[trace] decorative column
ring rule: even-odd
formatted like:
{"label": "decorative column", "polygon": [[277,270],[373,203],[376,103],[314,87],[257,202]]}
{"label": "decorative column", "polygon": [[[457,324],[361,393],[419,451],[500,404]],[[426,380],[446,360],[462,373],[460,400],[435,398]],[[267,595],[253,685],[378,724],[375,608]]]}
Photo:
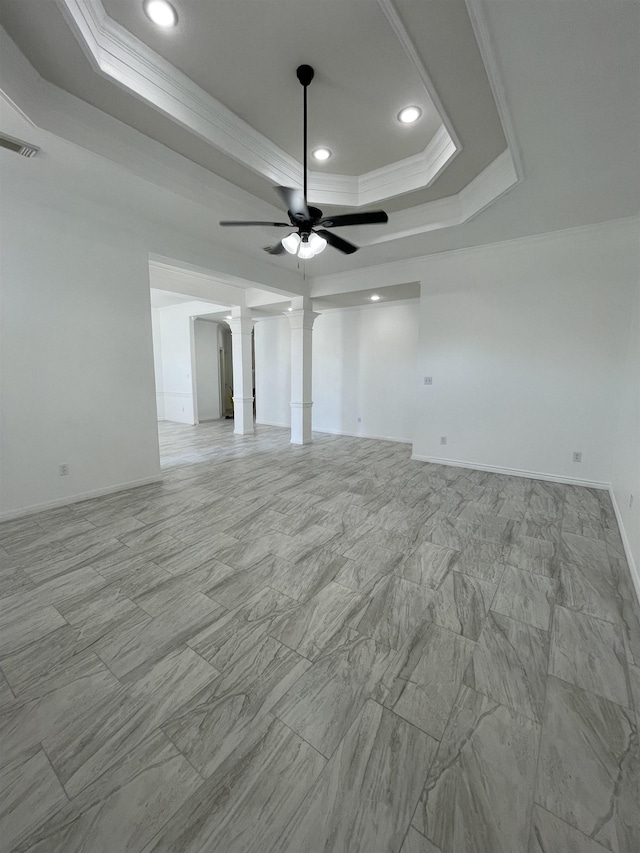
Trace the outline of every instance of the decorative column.
{"label": "decorative column", "polygon": [[314,320],[319,315],[311,310],[311,301],[309,297],[297,297],[292,300],[292,311],[286,313],[291,326],[291,443],[302,445],[312,442],[312,331]]}
{"label": "decorative column", "polygon": [[251,338],[253,323],[249,309],[242,307],[233,307],[232,312],[232,318],[228,321],[232,332],[232,346],[234,422],[234,433],[242,435],[254,433],[253,401],[252,342]]}

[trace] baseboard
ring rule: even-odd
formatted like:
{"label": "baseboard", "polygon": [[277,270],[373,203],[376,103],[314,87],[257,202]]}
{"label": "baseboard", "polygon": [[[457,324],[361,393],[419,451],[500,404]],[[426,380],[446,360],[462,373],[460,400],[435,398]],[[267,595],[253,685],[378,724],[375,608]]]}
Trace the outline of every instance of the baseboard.
{"label": "baseboard", "polygon": [[539,480],[556,482],[565,484],[607,490],[611,489],[609,483],[560,476],[547,473],[485,465],[457,460],[411,454],[413,460],[455,467],[461,467],[469,469]]}
{"label": "baseboard", "polygon": [[612,486],[609,491],[620,533],[631,576],[639,604],[640,602],[640,572],[634,558],[618,504]]}
{"label": "baseboard", "polygon": [[0,522],[7,521],[31,515],[48,510],[119,492],[159,482],[163,479],[159,475],[127,482],[71,496],[67,496],[16,510],[5,512],[0,512]]}
{"label": "baseboard", "polygon": [[256,426],[262,425],[283,428],[290,429],[290,423],[286,423],[276,422],[265,420],[256,420]]}
{"label": "baseboard", "polygon": [[411,439],[360,433],[356,433],[326,429],[320,429],[313,426],[312,432],[316,433],[358,438],[400,443],[407,444],[412,444],[413,440]]}

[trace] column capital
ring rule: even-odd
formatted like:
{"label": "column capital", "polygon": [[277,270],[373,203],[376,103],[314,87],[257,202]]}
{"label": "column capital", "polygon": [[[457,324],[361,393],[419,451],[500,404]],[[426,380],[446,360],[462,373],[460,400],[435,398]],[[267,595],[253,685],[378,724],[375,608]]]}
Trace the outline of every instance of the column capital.
{"label": "column capital", "polygon": [[250,335],[253,329],[254,320],[249,317],[233,317],[227,321],[233,335],[237,334]]}
{"label": "column capital", "polygon": [[319,313],[306,309],[300,309],[291,311],[283,312],[286,317],[288,317],[292,329],[303,329],[312,330],[315,319],[319,316]]}

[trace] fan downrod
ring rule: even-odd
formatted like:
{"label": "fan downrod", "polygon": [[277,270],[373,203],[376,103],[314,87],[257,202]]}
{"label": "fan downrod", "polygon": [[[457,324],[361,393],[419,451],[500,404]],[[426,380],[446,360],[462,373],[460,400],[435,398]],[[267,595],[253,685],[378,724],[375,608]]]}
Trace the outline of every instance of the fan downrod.
{"label": "fan downrod", "polygon": [[306,88],[312,81],[314,77],[314,69],[308,65],[304,64],[297,67],[296,74],[298,79],[302,86]]}

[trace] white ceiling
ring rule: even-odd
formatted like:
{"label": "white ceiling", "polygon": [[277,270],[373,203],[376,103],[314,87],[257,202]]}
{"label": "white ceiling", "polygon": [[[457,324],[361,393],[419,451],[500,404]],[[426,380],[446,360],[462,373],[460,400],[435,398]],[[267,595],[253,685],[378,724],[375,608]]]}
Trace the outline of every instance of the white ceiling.
{"label": "white ceiling", "polygon": [[[419,4],[422,10],[416,27],[421,45],[414,51],[414,35],[405,30],[400,14],[404,0],[325,0],[319,5],[317,0],[176,0],[180,18],[176,30],[162,31],[147,20],[139,0],[0,0],[0,22],[37,70],[47,80],[270,203],[277,203],[272,184],[301,182],[302,136],[302,91],[294,72],[299,63],[311,63],[317,75],[310,87],[310,146],[327,145],[335,154],[326,164],[311,166],[321,183],[326,175],[366,175],[425,152],[444,121],[458,142],[458,153],[440,175],[437,168],[409,187],[384,178],[386,210],[397,210],[458,193],[505,149],[506,143],[494,99],[463,0]],[[423,117],[414,127],[403,126],[395,119],[400,108],[414,102],[423,108]],[[295,162],[293,178],[281,176],[282,156]],[[333,206],[369,203],[337,193]],[[123,65],[144,50],[143,77],[133,65]],[[234,122],[240,122],[235,141],[220,139]],[[441,65],[445,73],[436,92],[430,77]],[[167,79],[179,86],[177,100],[167,97]],[[434,104],[429,88],[437,100],[442,88],[447,106]],[[454,62],[465,70],[452,76],[447,66]],[[232,111],[216,119],[211,101],[221,109]],[[245,137],[255,158],[242,156]],[[255,133],[278,150],[265,151]],[[193,96],[195,108],[188,114],[186,93]],[[154,77],[148,68],[156,62],[160,70]],[[392,14],[399,32],[395,32],[387,16]]]}
{"label": "white ceiling", "polygon": [[[364,247],[350,257],[328,250],[307,264],[306,277],[326,276],[430,254],[637,215],[640,209],[640,55],[639,44],[640,4],[635,0],[471,0],[395,0],[395,5],[463,147],[431,188],[421,191],[431,204],[448,206],[442,199],[465,190],[470,175],[483,169],[505,145],[505,133],[521,176],[518,184],[467,221],[455,225],[443,214],[442,227],[385,240],[420,211],[415,191],[383,204],[390,212],[390,224],[339,232]],[[13,80],[14,54],[3,49],[0,66],[12,100],[40,127],[57,135],[52,138],[5,109],[1,129],[36,142],[57,166],[58,182],[103,204],[119,206],[135,220],[160,223],[164,237],[155,251],[173,258],[166,236],[173,226],[211,243],[211,257],[192,259],[195,264],[287,292],[304,292],[304,267],[292,258],[266,256],[260,248],[275,240],[270,229],[220,230],[219,218],[279,218],[278,204],[269,182],[94,71],[54,0],[0,0],[0,22],[35,68],[58,87],[45,89],[47,108],[34,97],[19,103],[24,89]],[[293,124],[285,71],[308,59],[310,46],[272,34],[265,26],[264,52],[246,74],[258,74],[267,92],[269,74],[280,75],[269,97]],[[44,161],[27,161],[14,157],[3,181],[22,186],[47,180]],[[319,70],[318,100],[326,104],[345,95],[338,82]],[[239,101],[234,107],[267,134],[272,113]],[[483,56],[490,59],[488,76],[483,66],[468,10],[472,12],[475,33],[484,37]],[[223,9],[226,3],[193,1],[187,8]],[[123,22],[138,0],[127,0],[128,12],[117,12]],[[363,104],[371,103],[371,90],[357,93]],[[471,33],[473,50],[459,50]],[[493,89],[488,110],[486,97],[490,76]],[[503,124],[496,132],[497,101]],[[257,5],[279,8],[280,0]],[[82,99],[63,97],[60,88]],[[396,69],[380,64],[393,78]],[[102,114],[117,114],[121,124]],[[348,69],[348,51],[341,57]],[[85,106],[92,102],[102,113]]]}

